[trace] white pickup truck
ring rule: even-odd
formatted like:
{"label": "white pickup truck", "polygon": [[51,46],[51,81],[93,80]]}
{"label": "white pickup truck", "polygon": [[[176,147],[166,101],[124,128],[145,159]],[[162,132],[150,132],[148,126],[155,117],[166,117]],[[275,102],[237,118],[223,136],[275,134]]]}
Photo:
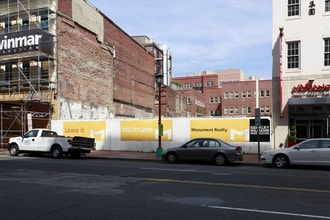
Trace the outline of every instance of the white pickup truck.
{"label": "white pickup truck", "polygon": [[64,155],[69,155],[74,157],[78,157],[82,154],[91,152],[91,150],[95,150],[95,142],[94,138],[78,137],[79,136],[71,137],[67,137],[58,135],[55,131],[53,131],[46,129],[32,129],[24,134],[23,136],[10,138],[8,144],[8,149],[11,156],[17,156],[21,153],[29,153],[33,154],[42,153],[49,153],[55,158],[59,158]]}

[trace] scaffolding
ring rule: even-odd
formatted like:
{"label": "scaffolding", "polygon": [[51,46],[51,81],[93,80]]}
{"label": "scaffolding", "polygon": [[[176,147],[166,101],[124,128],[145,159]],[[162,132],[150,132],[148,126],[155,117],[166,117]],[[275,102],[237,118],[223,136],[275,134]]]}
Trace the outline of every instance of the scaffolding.
{"label": "scaffolding", "polygon": [[[56,85],[56,60],[54,54],[56,44],[54,39],[51,37],[45,43],[52,46],[52,52],[45,52],[41,47],[41,42],[35,45],[31,46],[31,38],[24,38],[25,36],[55,36],[56,30],[56,0],[2,0],[0,3],[0,114],[1,118],[0,123],[0,130],[1,148],[7,142],[9,137],[23,134],[32,126],[28,118],[32,118],[34,127],[49,127],[53,109],[51,102],[54,96]],[[11,38],[16,40],[22,48],[14,48]],[[30,41],[28,46],[22,47],[23,40]]]}

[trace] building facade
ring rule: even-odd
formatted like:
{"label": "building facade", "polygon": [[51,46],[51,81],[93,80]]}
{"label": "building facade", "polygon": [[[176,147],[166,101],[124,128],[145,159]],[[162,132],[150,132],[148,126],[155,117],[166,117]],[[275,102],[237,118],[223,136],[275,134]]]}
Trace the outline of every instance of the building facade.
{"label": "building facade", "polygon": [[[273,65],[272,69],[273,91],[273,130],[274,148],[281,145],[288,146],[290,141],[301,141],[310,138],[325,137],[329,137],[330,97],[330,1],[326,0],[315,1],[305,0],[273,0],[273,25],[272,29]],[[293,132],[289,133],[290,127]]]}
{"label": "building facade", "polygon": [[4,137],[24,132],[30,127],[49,127],[51,119],[104,119],[116,117],[128,117],[137,118],[154,117],[155,89],[155,57],[101,12],[87,1],[83,0],[2,0],[0,4],[0,92],[1,136]]}
{"label": "building facade", "polygon": [[256,80],[256,77],[244,78],[244,75],[240,69],[228,69],[230,70],[210,71],[205,71],[188,76],[176,77],[173,78],[173,82],[177,82],[181,85],[177,90],[181,95],[187,98],[187,116],[197,117],[212,116],[239,117],[255,117],[255,108],[260,108],[260,116],[271,116],[272,106],[272,84],[271,80]]}
{"label": "building facade", "polygon": [[272,80],[260,80],[253,78],[242,81],[234,82],[224,82],[222,85],[222,91],[223,95],[222,102],[222,116],[240,116],[255,117],[255,109],[258,108],[260,109],[260,116],[271,116],[272,104]]}

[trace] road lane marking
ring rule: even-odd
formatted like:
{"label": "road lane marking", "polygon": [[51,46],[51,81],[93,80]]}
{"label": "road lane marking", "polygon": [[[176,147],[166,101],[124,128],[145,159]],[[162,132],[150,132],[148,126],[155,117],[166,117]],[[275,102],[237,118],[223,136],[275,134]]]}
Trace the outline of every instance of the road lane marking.
{"label": "road lane marking", "polygon": [[157,168],[142,168],[140,169],[149,170],[163,171],[167,171],[182,172],[191,172],[206,173],[210,173],[210,171],[202,171],[187,169],[173,169]]}
{"label": "road lane marking", "polygon": [[248,212],[252,212],[269,214],[282,215],[291,216],[295,216],[308,218],[319,219],[330,219],[330,217],[326,216],[313,215],[294,213],[282,212],[274,211],[260,210],[256,209],[238,208],[233,207],[215,206],[207,206],[205,207],[216,209],[222,209],[238,211]]}
{"label": "road lane marking", "polygon": [[182,183],[187,184],[187,183],[191,184],[206,185],[218,186],[235,187],[246,188],[265,189],[276,190],[295,191],[307,192],[320,193],[325,193],[330,194],[330,190],[318,189],[299,188],[285,187],[268,186],[260,185],[240,184],[230,183],[212,182],[196,181],[186,180],[170,179],[150,178],[142,178],[142,180],[148,181],[159,182],[178,183]]}

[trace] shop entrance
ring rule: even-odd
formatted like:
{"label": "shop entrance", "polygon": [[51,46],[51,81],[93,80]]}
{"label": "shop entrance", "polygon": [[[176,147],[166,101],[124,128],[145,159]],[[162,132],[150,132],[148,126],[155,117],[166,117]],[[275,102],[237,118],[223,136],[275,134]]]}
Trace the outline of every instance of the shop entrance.
{"label": "shop entrance", "polygon": [[321,105],[295,105],[289,106],[289,126],[296,125],[296,130],[297,142],[300,142],[306,139],[317,138],[325,138],[330,137],[330,105],[326,104]]}
{"label": "shop entrance", "polygon": [[306,139],[315,138],[320,138],[329,137],[329,118],[312,118],[308,119],[304,118],[295,118],[295,123],[297,131],[297,141],[299,142]]}

